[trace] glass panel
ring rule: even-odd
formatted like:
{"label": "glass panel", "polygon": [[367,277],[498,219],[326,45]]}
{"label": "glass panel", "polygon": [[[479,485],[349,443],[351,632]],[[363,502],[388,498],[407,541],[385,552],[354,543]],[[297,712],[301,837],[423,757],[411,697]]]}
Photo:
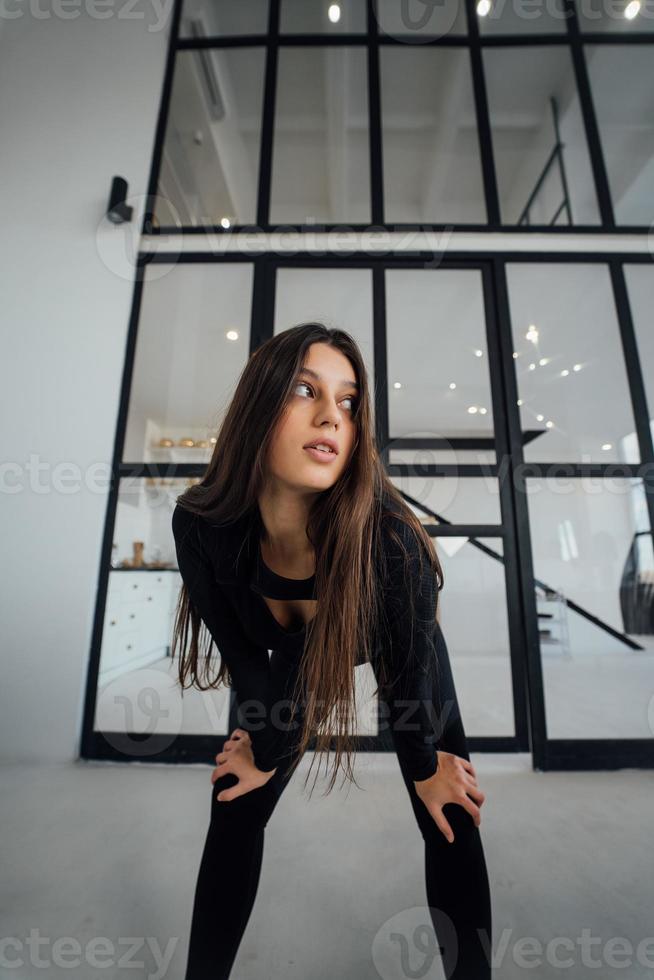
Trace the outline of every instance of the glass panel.
{"label": "glass panel", "polygon": [[510,34],[515,35],[551,33],[567,33],[566,18],[562,0],[550,0],[546,2],[534,4],[532,0],[514,0],[510,3],[499,0],[499,2],[476,4],[480,34],[485,35]]}
{"label": "glass panel", "polygon": [[422,43],[431,38],[436,38],[451,34],[465,34],[467,29],[464,0],[440,0],[436,3],[422,0],[404,0],[400,3],[395,0],[373,0],[373,10],[381,32],[400,39],[405,43]]}
{"label": "glass panel", "polygon": [[640,462],[617,317],[608,269],[605,265],[563,263],[509,264],[507,268],[516,371],[525,460],[546,462]]}
{"label": "glass panel", "polygon": [[282,0],[281,7],[280,33],[363,33],[367,32],[366,21],[365,0],[343,0],[339,3],[326,3],[321,0]]}
{"label": "glass panel", "polygon": [[616,220],[618,223],[649,226],[654,218],[654,196],[652,189],[654,178],[654,51],[649,45],[585,46],[589,74]]}
{"label": "glass panel", "polygon": [[[494,477],[440,477],[394,476],[390,479],[396,487],[412,499],[407,502],[424,524],[434,524],[433,519],[418,506],[411,504],[413,499],[438,517],[450,523],[463,524],[501,524],[501,514],[498,479]],[[414,452],[416,463],[428,461],[431,451],[427,450],[419,450]]]}
{"label": "glass panel", "polygon": [[[652,542],[642,483],[639,479],[528,479],[528,504],[535,575],[548,738],[652,738],[647,716],[654,674],[654,566]],[[636,649],[624,642],[630,638],[636,642]]]}
{"label": "glass panel", "polygon": [[650,416],[650,429],[654,439],[654,331],[652,327],[652,310],[654,310],[654,271],[650,265],[625,265],[624,269],[633,321],[637,340],[638,351]]}
{"label": "glass panel", "polygon": [[313,268],[280,268],[277,272],[277,280],[274,330],[275,334],[296,324],[314,320],[324,323],[327,327],[345,330],[353,337],[359,346],[364,360],[371,390],[372,407],[374,416],[374,398],[372,389],[374,381],[374,359],[371,269]]}
{"label": "glass panel", "polygon": [[390,269],[386,273],[388,371],[389,427],[391,440],[398,437],[457,439],[461,448],[465,448],[465,440],[494,440],[493,421],[481,273],[477,270]]}
{"label": "glass panel", "polygon": [[585,32],[608,32],[615,33],[646,32],[654,30],[654,12],[651,5],[651,0],[642,0],[635,3],[628,0],[575,0],[579,22],[580,29]]}
{"label": "glass panel", "polygon": [[192,226],[223,223],[238,224],[253,223],[256,219],[265,56],[264,48],[237,48],[178,52],[159,179],[155,218],[159,226]]}
{"label": "glass panel", "polygon": [[487,219],[483,187],[469,53],[467,49],[385,46],[380,49],[385,217],[387,222],[454,222],[485,223]]}
{"label": "glass panel", "polygon": [[[571,56],[567,47],[548,47],[531,46],[516,48],[491,48],[483,52],[501,216],[504,223],[549,224],[558,216],[567,196],[571,217],[566,214],[566,224],[598,224],[599,215]],[[557,120],[558,126],[560,146],[557,141]],[[550,182],[542,183],[549,174]]]}
{"label": "glass panel", "polygon": [[248,34],[266,34],[268,27],[268,0],[219,0],[184,0],[179,34],[183,37],[194,37]]}
{"label": "glass panel", "polygon": [[362,47],[300,47],[281,48],[279,54],[271,197],[271,223],[299,223],[328,222],[367,223],[370,219],[370,189],[367,84],[367,50]]}
{"label": "glass panel", "polygon": [[[125,478],[120,483],[114,531],[113,555],[106,599],[94,728],[104,733],[111,744],[111,733],[170,734],[170,745],[177,734],[228,734],[229,688],[205,692],[191,688],[185,691],[183,698],[177,680],[178,663],[170,657],[175,608],[182,583],[177,568],[171,520],[176,499],[195,479],[147,479]],[[135,753],[148,752],[148,742],[135,742]]]}
{"label": "glass panel", "polygon": [[[208,462],[212,451],[210,440],[232,395],[235,382],[249,357],[250,317],[253,269],[250,263],[147,265],[139,322],[123,460],[131,462]],[[229,339],[228,332],[236,333],[235,339]]]}
{"label": "glass panel", "polygon": [[511,736],[515,734],[507,602],[502,543],[501,539],[440,537],[433,539],[444,573],[444,586],[439,598],[441,627],[448,647],[459,704],[467,736]]}

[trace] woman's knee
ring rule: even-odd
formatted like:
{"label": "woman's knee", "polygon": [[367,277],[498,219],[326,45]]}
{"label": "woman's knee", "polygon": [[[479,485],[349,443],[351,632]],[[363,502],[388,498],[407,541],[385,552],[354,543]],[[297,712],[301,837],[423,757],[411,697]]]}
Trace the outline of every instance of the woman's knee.
{"label": "woman's knee", "polygon": [[262,786],[251,790],[230,800],[217,800],[219,793],[235,786],[239,779],[232,773],[227,773],[214,782],[211,789],[211,822],[219,822],[227,827],[236,828],[240,834],[250,832],[255,833],[265,826],[276,804],[278,796],[270,781]]}

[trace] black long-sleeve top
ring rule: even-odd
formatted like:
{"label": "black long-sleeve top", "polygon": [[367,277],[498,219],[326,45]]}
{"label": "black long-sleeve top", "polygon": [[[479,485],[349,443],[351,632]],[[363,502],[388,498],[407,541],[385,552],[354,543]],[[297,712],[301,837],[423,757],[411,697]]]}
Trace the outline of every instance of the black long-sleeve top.
{"label": "black long-sleeve top", "polygon": [[[263,598],[315,598],[315,575],[300,581],[279,576],[264,564],[260,548],[261,517],[259,511],[219,527],[177,505],[171,517],[179,570],[192,602],[225,661],[239,702],[262,705],[256,724],[249,726],[255,763],[264,772],[277,767],[284,750],[284,736],[280,725],[270,723],[272,706],[288,696],[288,682],[304,648],[306,625],[290,630],[280,624]],[[375,657],[384,655],[397,682],[391,696],[383,696],[397,754],[413,781],[427,779],[436,772],[435,722],[442,707],[433,703],[435,670],[447,684],[436,699],[441,703],[444,694],[456,705],[446,648],[435,615],[438,591],[434,573],[424,558],[421,573],[417,541],[404,522],[394,516],[385,519],[398,532],[410,556],[406,566],[401,549],[387,532],[382,532],[384,559],[383,589],[386,626],[377,644]]]}

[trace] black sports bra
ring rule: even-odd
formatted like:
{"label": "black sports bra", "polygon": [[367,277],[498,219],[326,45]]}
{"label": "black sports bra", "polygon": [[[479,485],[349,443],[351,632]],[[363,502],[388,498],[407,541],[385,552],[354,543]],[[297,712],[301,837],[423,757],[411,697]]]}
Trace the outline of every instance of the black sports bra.
{"label": "black sports bra", "polygon": [[300,579],[289,578],[279,575],[266,565],[261,552],[260,541],[256,550],[256,559],[253,563],[252,574],[250,584],[257,591],[271,599],[287,600],[298,599],[316,599],[315,590],[315,573],[308,578]]}

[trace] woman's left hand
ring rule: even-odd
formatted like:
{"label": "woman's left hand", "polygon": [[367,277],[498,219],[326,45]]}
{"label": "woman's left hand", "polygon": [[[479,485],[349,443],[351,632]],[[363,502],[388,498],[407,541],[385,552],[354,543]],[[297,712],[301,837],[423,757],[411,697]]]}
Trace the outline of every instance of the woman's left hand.
{"label": "woman's left hand", "polygon": [[414,781],[416,792],[429,811],[437,825],[450,844],[454,842],[454,834],[451,827],[443,812],[443,806],[447,803],[457,803],[464,807],[473,819],[475,826],[479,827],[481,819],[480,809],[485,799],[485,794],[479,789],[475,770],[471,762],[467,759],[445,751],[437,750],[438,763],[436,772],[426,780]]}
{"label": "woman's left hand", "polygon": [[241,729],[235,729],[231,736],[225,741],[222,751],[215,757],[218,764],[212,772],[211,779],[212,783],[225,774],[232,773],[238,777],[238,783],[228,789],[221,791],[217,797],[218,802],[230,801],[252,790],[265,785],[277,770],[275,769],[265,773],[256,766],[251,745],[251,739],[248,733]]}

